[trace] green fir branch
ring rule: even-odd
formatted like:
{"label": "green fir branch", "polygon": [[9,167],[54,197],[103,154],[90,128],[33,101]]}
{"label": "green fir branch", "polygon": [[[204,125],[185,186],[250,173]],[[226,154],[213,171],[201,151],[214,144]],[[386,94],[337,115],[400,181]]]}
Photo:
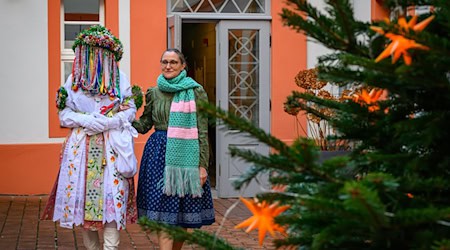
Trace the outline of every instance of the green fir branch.
{"label": "green fir branch", "polygon": [[237,128],[248,133],[255,138],[257,138],[260,142],[264,143],[279,152],[285,152],[289,151],[289,146],[279,139],[267,133],[262,129],[254,126],[251,122],[238,117],[236,115],[227,112],[206,102],[198,101],[199,111],[217,119],[225,122],[227,127]]}
{"label": "green fir branch", "polygon": [[437,224],[436,227],[440,227],[442,231],[446,231],[450,230],[450,217],[449,219],[450,212],[450,208],[443,208],[428,207],[424,208],[414,208],[401,210],[395,213],[395,215],[393,218],[393,223],[407,227],[416,226],[418,227],[427,225],[431,222],[435,222]]}
{"label": "green fir branch", "polygon": [[177,227],[153,221],[145,217],[141,217],[138,222],[138,223],[144,231],[155,232],[163,232],[167,234],[176,241],[180,242],[184,241],[188,243],[195,244],[204,247],[205,249],[218,250],[238,250],[242,248],[236,248],[228,244],[223,240],[215,236],[203,231],[195,229],[191,232],[186,231],[180,227]]}
{"label": "green fir branch", "polygon": [[240,131],[249,133],[252,136],[262,142],[272,147],[280,154],[284,155],[287,159],[292,160],[295,164],[297,171],[308,172],[320,178],[337,183],[338,180],[327,174],[315,168],[313,163],[317,160],[317,155],[315,146],[313,142],[309,140],[300,138],[294,142],[292,146],[288,146],[283,142],[275,137],[267,133],[262,129],[256,127],[249,121],[239,118],[233,114],[222,110],[206,103],[199,103],[199,110],[219,119],[225,122],[229,127],[238,128]]}

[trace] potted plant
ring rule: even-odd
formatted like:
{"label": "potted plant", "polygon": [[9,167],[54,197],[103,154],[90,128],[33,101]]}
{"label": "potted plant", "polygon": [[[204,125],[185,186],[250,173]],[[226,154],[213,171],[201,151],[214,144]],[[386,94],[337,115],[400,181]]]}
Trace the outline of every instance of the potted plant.
{"label": "potted plant", "polygon": [[[330,86],[327,82],[318,79],[317,72],[317,68],[302,70],[295,76],[295,82],[302,92],[295,91],[289,96],[284,104],[284,110],[289,114],[296,117],[297,122],[302,132],[312,138],[321,151],[320,158],[321,161],[338,155],[345,155],[352,147],[352,143],[348,140],[339,138],[337,131],[331,126],[329,120],[332,119],[336,111],[328,107],[319,106],[316,102],[306,102],[299,97],[306,95],[313,99],[321,99],[328,102],[343,102],[350,99],[359,90],[353,91],[346,89],[337,94],[332,92]],[[307,128],[303,127],[299,119],[301,116],[306,116],[307,124]]]}

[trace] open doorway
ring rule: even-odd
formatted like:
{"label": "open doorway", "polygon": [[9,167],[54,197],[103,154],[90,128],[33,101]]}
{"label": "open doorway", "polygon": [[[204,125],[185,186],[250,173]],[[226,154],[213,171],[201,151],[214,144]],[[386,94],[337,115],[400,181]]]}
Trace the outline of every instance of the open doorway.
{"label": "open doorway", "polygon": [[[209,103],[216,104],[216,43],[215,22],[203,22],[201,23],[182,23],[182,43],[181,45],[183,53],[186,57],[188,68],[188,75],[201,84],[208,94]],[[212,189],[216,187],[216,129],[214,125],[210,123],[208,130],[210,147],[210,159],[208,169]]]}
{"label": "open doorway", "polygon": [[[217,105],[224,110],[233,113],[239,117],[246,119],[265,131],[270,132],[270,21],[240,20],[202,20],[184,19],[178,15],[168,16],[168,46],[182,49],[186,57],[188,65],[188,74],[201,84],[208,94],[210,103]],[[245,150],[253,150],[260,154],[269,155],[269,147],[254,138],[247,136],[238,130],[221,125],[209,127],[209,139],[211,147],[210,160],[208,167],[211,185],[217,192],[217,197],[252,197],[261,190],[261,183],[266,186],[268,176],[261,176],[258,182],[253,181],[242,190],[235,190],[232,185],[233,180],[242,175],[251,165],[242,159],[230,157],[230,147],[239,148]]]}

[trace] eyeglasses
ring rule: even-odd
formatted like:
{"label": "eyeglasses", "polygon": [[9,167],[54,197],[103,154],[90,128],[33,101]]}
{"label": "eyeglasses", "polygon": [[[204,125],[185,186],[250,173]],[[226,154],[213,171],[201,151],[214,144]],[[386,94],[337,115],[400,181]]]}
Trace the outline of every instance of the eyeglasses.
{"label": "eyeglasses", "polygon": [[169,61],[165,60],[161,61],[160,62],[162,66],[167,66],[168,64],[174,66],[176,66],[179,62],[180,61],[173,60]]}

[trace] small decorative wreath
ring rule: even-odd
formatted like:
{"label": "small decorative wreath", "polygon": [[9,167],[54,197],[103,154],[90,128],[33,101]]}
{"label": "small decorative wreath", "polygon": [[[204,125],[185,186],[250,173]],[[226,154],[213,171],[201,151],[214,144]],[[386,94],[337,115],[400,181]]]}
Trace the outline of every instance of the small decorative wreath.
{"label": "small decorative wreath", "polygon": [[143,102],[143,93],[141,87],[137,85],[133,85],[132,88],[132,97],[134,100],[135,105],[137,110],[142,106]]}
{"label": "small decorative wreath", "polygon": [[65,88],[61,86],[57,91],[56,98],[56,106],[58,109],[60,111],[64,109],[66,105],[66,100],[68,96],[68,94]]}

